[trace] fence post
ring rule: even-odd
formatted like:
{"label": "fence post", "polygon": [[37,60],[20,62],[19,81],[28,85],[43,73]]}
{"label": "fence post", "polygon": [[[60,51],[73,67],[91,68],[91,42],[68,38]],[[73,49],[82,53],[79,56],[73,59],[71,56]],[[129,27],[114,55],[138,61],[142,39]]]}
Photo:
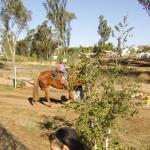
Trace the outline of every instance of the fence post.
{"label": "fence post", "polygon": [[149,108],[150,106],[150,95],[146,98],[148,98],[147,101],[147,108]]}
{"label": "fence post", "polygon": [[17,84],[16,81],[16,68],[17,70],[16,65],[13,69],[13,85],[15,89]]}

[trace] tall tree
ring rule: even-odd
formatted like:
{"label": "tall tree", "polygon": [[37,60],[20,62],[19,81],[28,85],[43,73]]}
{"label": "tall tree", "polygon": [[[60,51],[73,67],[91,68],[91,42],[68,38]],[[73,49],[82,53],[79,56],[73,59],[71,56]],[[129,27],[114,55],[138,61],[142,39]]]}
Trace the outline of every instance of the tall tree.
{"label": "tall tree", "polygon": [[30,52],[28,48],[28,42],[26,38],[18,41],[17,40],[16,53],[16,54],[24,56],[29,56]]}
{"label": "tall tree", "polygon": [[5,47],[7,45],[10,56],[12,59],[12,63],[14,66],[15,61],[16,49],[17,40],[22,30],[27,26],[27,22],[31,19],[31,15],[30,11],[27,10],[24,6],[22,1],[20,0],[0,0],[1,5],[0,6],[0,17],[2,24],[1,33],[3,36],[3,43]]}
{"label": "tall tree", "polygon": [[133,27],[129,27],[129,25],[127,21],[128,21],[128,15],[127,15],[123,17],[123,21],[118,23],[118,25],[115,25],[115,28],[118,34],[117,40],[118,42],[117,49],[118,53],[121,57],[122,53],[122,52],[125,48],[129,47],[127,45],[128,38],[132,36],[133,35],[129,33],[135,28]]}
{"label": "tall tree", "polygon": [[51,29],[52,28],[48,26],[48,21],[44,21],[40,26],[39,24],[37,28],[35,32],[35,30],[31,30],[29,31],[27,39],[29,39],[30,42],[31,40],[31,45],[30,49],[31,51],[31,55],[32,55],[36,54],[38,58],[42,58],[43,59],[48,60],[54,50],[56,46],[56,42],[53,39],[53,34]]}
{"label": "tall tree", "polygon": [[111,27],[108,26],[107,22],[108,21],[103,18],[105,17],[101,15],[100,17],[99,15],[99,19],[98,34],[99,34],[101,38],[98,45],[100,46],[100,49],[104,49],[105,47],[106,41],[108,41],[108,39],[109,39],[112,34],[113,36],[113,32],[111,28]]}
{"label": "tall tree", "polygon": [[138,0],[139,4],[141,4],[148,14],[150,17],[150,0]]}
{"label": "tall tree", "polygon": [[67,45],[68,47],[70,42],[70,38],[71,30],[70,23],[74,18],[75,20],[75,14],[67,11],[66,9],[67,1],[68,0],[45,0],[47,1],[43,3],[43,4],[47,12],[47,17],[51,22],[58,34],[58,41],[61,40],[62,45],[63,43],[64,50]]}

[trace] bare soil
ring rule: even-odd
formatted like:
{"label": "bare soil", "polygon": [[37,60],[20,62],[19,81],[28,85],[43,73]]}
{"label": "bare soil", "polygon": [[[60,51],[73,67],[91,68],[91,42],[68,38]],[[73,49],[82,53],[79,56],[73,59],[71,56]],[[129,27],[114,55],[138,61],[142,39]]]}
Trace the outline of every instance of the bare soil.
{"label": "bare soil", "polygon": [[[12,80],[10,80],[12,76],[10,68],[0,68],[0,122],[7,128],[22,142],[31,150],[49,150],[49,144],[48,139],[42,136],[44,132],[40,127],[40,122],[41,124],[46,116],[52,117],[56,116],[60,116],[65,118],[71,121],[78,116],[71,110],[66,109],[63,104],[59,103],[62,95],[68,96],[66,92],[67,91],[57,90],[53,88],[50,88],[50,97],[55,100],[58,100],[58,102],[52,102],[52,107],[48,107],[46,102],[40,103],[39,101],[36,105],[32,105],[29,100],[32,96],[32,85],[28,83],[28,86],[21,88],[13,89],[11,85],[12,85]],[[122,121],[119,134],[123,142],[136,147],[137,148],[146,150],[150,150],[150,108],[146,108],[146,101],[143,101],[144,105],[140,109],[139,113],[134,117],[127,120]],[[144,93],[150,93],[150,83],[140,83],[140,91]],[[29,73],[34,76],[36,72],[40,72],[37,69],[35,72],[28,70],[24,69],[20,69],[18,75],[22,77],[22,76]],[[136,65],[135,68],[143,72],[147,71],[150,72],[149,67],[140,67]],[[44,93],[40,90],[40,97],[44,97]],[[26,67],[30,66],[31,68],[31,64],[26,64]],[[43,66],[38,69],[42,69],[44,70]],[[34,68],[38,67],[33,65],[32,67]]]}
{"label": "bare soil", "polygon": [[[35,105],[31,105],[28,99],[32,96],[32,88],[29,87],[25,88],[20,88],[15,90],[11,88],[8,86],[0,86],[0,122],[7,128],[22,142],[31,150],[48,150],[49,148],[49,144],[48,139],[42,136],[44,132],[40,127],[40,123],[42,123],[46,115],[47,116],[51,117],[56,116],[60,116],[68,119],[72,119],[76,116],[74,112],[63,107],[63,104],[59,103],[60,97],[62,96],[62,94],[67,96],[67,92],[66,94],[65,91],[58,91],[55,89],[51,88],[50,92],[51,94],[51,98],[57,99],[58,103],[52,103],[52,107],[47,107],[47,102],[34,104]],[[45,95],[41,91],[40,95],[41,97]]]}

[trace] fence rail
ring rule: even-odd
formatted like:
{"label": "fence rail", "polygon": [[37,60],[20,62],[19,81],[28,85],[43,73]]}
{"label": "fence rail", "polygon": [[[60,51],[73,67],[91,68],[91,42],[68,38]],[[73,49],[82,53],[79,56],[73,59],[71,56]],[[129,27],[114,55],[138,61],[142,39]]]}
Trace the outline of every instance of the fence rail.
{"label": "fence rail", "polygon": [[[56,66],[54,66],[50,65],[52,66],[37,66],[33,67],[35,66],[29,67],[15,66],[13,69],[13,73],[12,77],[13,85],[14,88],[17,88],[17,81],[20,81],[28,83],[32,85],[33,85],[33,82],[31,81],[35,80],[32,78],[34,78],[36,73],[41,72],[47,70],[49,70],[54,69],[52,68]],[[29,76],[28,77],[24,77],[25,73],[27,75],[25,76]],[[25,70],[27,71],[22,71]]]}

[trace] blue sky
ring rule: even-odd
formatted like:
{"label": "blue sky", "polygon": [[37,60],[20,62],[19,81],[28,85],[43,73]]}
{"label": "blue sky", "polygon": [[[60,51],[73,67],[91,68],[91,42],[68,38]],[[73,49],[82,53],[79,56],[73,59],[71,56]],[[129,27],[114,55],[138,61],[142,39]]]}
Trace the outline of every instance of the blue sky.
{"label": "blue sky", "polygon": [[[75,13],[77,18],[71,22],[72,31],[71,32],[71,42],[70,46],[92,46],[97,43],[100,38],[100,37],[97,32],[98,25],[99,19],[97,18],[101,15],[105,15],[104,16],[107,21],[109,26],[111,26],[114,30],[114,26],[119,23],[118,22],[122,21],[123,17],[124,16],[128,14],[128,21],[129,25],[135,27],[132,31],[133,37],[129,39],[128,44],[129,45],[137,45],[150,44],[150,18],[146,12],[138,3],[137,0],[68,0],[67,9],[68,10]],[[29,23],[29,28],[36,28],[38,24],[40,24],[46,19],[46,12],[42,4],[45,0],[23,0],[24,4],[27,8],[28,9],[32,11],[32,19]],[[116,38],[112,38],[114,39],[110,39],[115,45],[116,43]]]}

